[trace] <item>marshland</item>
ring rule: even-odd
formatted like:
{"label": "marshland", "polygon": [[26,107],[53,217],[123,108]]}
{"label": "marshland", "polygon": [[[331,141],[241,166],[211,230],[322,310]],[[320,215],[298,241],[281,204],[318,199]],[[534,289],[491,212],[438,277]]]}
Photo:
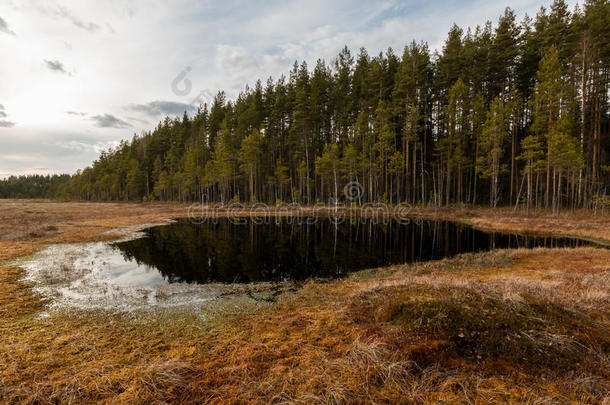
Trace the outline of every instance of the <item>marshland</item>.
{"label": "marshland", "polygon": [[0,358],[0,404],[379,404],[610,404],[610,3],[606,0],[548,0],[505,3],[475,0],[422,2],[351,0],[328,2],[293,0],[255,3],[241,1],[48,0],[0,2]]}

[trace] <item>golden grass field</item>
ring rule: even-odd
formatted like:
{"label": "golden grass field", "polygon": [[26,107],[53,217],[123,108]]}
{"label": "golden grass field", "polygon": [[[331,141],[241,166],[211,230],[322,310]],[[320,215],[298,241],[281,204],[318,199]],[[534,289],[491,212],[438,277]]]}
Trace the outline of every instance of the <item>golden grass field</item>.
{"label": "golden grass field", "polygon": [[[20,280],[21,270],[8,264],[51,243],[109,240],[124,235],[126,229],[186,216],[188,207],[175,204],[78,203],[42,201],[0,200],[0,403],[54,404],[59,403],[400,403],[610,403],[610,250],[598,248],[511,250],[462,255],[451,259],[365,271],[335,282],[309,282],[299,291],[281,296],[277,303],[235,298],[199,313],[180,309],[114,313],[95,311],[53,311],[41,318],[45,304]],[[610,242],[610,220],[584,212],[566,213],[559,217],[544,213],[529,217],[509,209],[492,210],[479,208],[415,212],[429,218],[449,218],[485,228],[563,234]]]}

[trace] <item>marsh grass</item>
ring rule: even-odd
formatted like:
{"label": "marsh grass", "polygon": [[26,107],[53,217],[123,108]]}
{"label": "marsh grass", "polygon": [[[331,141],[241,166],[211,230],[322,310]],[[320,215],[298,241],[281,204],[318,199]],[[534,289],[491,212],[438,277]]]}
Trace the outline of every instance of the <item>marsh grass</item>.
{"label": "marsh grass", "polygon": [[[308,281],[299,289],[264,300],[229,294],[216,305],[199,308],[127,312],[97,311],[50,311],[21,279],[21,269],[0,261],[0,403],[52,404],[63,403],[339,403],[528,403],[573,403],[608,404],[609,398],[610,252],[604,249],[580,248],[497,251],[463,255],[450,259],[367,271],[333,282]],[[0,257],[7,259],[32,252],[47,243],[98,240],[120,235],[105,233],[114,228],[159,221],[178,210],[177,206],[114,204],[67,205],[38,202],[8,207],[8,236],[0,241]],[[471,221],[494,221],[495,226],[563,229],[567,233],[595,232],[606,225],[591,217],[563,217],[547,226],[535,219],[510,216],[493,218],[484,210],[461,215]],[[20,214],[27,229],[55,225],[59,230],[32,240],[16,240]],[[262,291],[251,290],[254,296],[270,297]]]}
{"label": "marsh grass", "polygon": [[[58,311],[43,319],[32,315],[12,315],[2,326],[0,400],[9,403],[88,403],[93,402],[160,403],[224,403],[228,402],[323,403],[390,402],[434,403],[573,402],[602,403],[608,391],[608,354],[607,321],[595,315],[607,304],[579,306],[578,290],[593,286],[606,292],[608,252],[597,249],[585,248],[568,250],[501,251],[394,268],[389,274],[364,280],[353,278],[328,283],[306,282],[300,291],[280,296],[277,302],[257,301],[246,296],[227,300],[202,311],[179,309],[117,313],[106,311]],[[551,262],[546,271],[530,272],[528,266],[541,266]],[[560,264],[573,257],[568,268],[552,265],[551,256]],[[33,315],[42,308],[31,307]]]}
{"label": "marsh grass", "polygon": [[[518,366],[537,365],[539,372],[555,371],[561,372],[580,368],[582,359],[597,360],[594,349],[588,346],[589,337],[599,338],[598,344],[608,350],[609,341],[601,332],[590,327],[591,321],[549,302],[543,302],[531,296],[523,297],[523,301],[516,305],[509,305],[499,296],[489,293],[483,294],[468,288],[434,290],[435,298],[427,300],[411,300],[407,298],[398,303],[394,302],[386,310],[389,321],[404,328],[406,332],[425,335],[429,338],[447,341],[442,350],[455,351],[458,356],[472,360],[491,360],[504,362]],[[588,366],[599,369],[601,365],[597,362]],[[580,337],[569,335],[578,330]]]}

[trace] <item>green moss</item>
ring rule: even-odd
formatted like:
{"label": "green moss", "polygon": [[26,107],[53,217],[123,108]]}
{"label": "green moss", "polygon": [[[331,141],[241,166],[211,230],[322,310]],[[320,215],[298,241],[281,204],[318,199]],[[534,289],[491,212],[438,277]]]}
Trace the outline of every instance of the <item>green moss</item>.
{"label": "green moss", "polygon": [[587,341],[595,332],[595,326],[585,318],[549,302],[543,302],[533,297],[523,297],[523,301],[518,304],[506,302],[500,297],[481,294],[468,289],[441,290],[436,290],[436,295],[429,299],[408,298],[388,305],[387,312],[390,322],[402,326],[406,331],[434,339],[442,339],[448,342],[448,348],[463,357],[478,360],[490,359],[499,360],[530,369],[541,367],[557,371],[578,370],[585,362],[587,355]]}

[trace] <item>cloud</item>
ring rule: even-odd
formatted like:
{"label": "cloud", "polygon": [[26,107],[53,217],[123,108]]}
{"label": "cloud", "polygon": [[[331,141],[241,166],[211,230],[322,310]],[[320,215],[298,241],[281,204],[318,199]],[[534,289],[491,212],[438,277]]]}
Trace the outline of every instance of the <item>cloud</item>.
{"label": "cloud", "polygon": [[76,129],[71,125],[64,125],[60,128],[51,128],[47,131],[40,131],[20,122],[14,129],[10,129],[4,132],[11,132],[11,136],[0,136],[0,173],[18,174],[23,173],[37,172],[36,168],[47,168],[56,173],[73,173],[78,169],[82,169],[99,157],[100,151],[118,145],[121,138],[121,130],[105,130],[97,129],[93,130],[84,120],[81,124],[83,129]]}
{"label": "cloud", "polygon": [[115,141],[105,142],[100,141],[93,143],[89,142],[85,142],[78,140],[70,140],[66,141],[59,141],[54,144],[59,147],[70,151],[83,152],[88,152],[98,154],[105,150],[118,146],[119,142]]}
{"label": "cloud", "polygon": [[242,71],[246,69],[258,68],[259,64],[257,58],[249,53],[244,47],[225,45],[216,45],[217,52],[215,61],[218,68],[227,71]]}
{"label": "cloud", "polygon": [[146,120],[134,117],[127,117],[128,120],[134,122],[135,122],[146,125],[150,124],[150,122]]}
{"label": "cloud", "polygon": [[9,35],[16,36],[15,32],[9,29],[8,24],[1,16],[0,19],[0,33],[8,34]]}
{"label": "cloud", "polygon": [[94,125],[101,128],[127,128],[132,126],[132,125],[110,114],[106,114],[102,115],[97,115],[90,118],[95,123]]}
{"label": "cloud", "polygon": [[[0,128],[9,128],[15,126],[16,123],[11,121],[4,120],[0,120]],[[7,113],[5,111],[4,105],[0,104],[0,118],[4,118],[8,117]]]}
{"label": "cloud", "polygon": [[41,11],[46,14],[67,20],[77,27],[87,31],[92,32],[98,31],[101,27],[97,24],[92,22],[87,22],[81,19],[70,12],[66,7],[56,4],[54,8],[42,8]]}
{"label": "cloud", "polygon": [[197,109],[191,105],[179,102],[164,101],[158,100],[143,104],[131,104],[125,107],[126,109],[148,115],[148,116],[155,117],[162,115],[179,115],[185,112],[193,112]]}
{"label": "cloud", "polygon": [[66,111],[66,114],[78,116],[80,116],[82,117],[87,115],[87,113],[83,112],[70,111]]}
{"label": "cloud", "polygon": [[51,70],[56,72],[65,74],[72,77],[72,73],[68,72],[65,68],[62,62],[61,62],[57,60],[53,61],[47,60],[45,58],[44,62],[46,67]]}
{"label": "cloud", "polygon": [[32,156],[23,154],[2,154],[1,156],[0,154],[0,159],[13,162],[27,162],[32,160]]}

